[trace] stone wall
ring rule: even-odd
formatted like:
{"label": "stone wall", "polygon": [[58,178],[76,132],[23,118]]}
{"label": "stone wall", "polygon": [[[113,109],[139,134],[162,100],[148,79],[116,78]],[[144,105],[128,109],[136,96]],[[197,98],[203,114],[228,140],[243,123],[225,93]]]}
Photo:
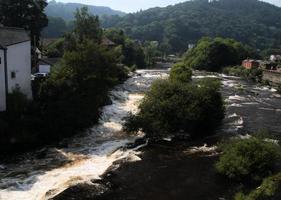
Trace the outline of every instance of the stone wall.
{"label": "stone wall", "polygon": [[263,73],[263,79],[264,81],[268,81],[274,84],[281,84],[281,72],[274,71],[264,70]]}

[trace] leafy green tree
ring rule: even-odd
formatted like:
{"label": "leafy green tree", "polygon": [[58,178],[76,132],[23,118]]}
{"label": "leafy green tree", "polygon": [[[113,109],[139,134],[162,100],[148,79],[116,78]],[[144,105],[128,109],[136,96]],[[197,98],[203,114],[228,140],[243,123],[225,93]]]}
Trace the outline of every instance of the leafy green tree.
{"label": "leafy green tree", "polygon": [[254,137],[247,139],[234,139],[229,142],[221,145],[221,149],[223,153],[220,157],[219,161],[216,164],[216,168],[218,172],[230,178],[239,180],[244,179],[260,180],[265,177],[269,175],[273,172],[276,165],[280,158],[281,153],[279,145],[276,144],[259,137]]}
{"label": "leafy green tree", "polygon": [[109,29],[105,31],[105,36],[106,36],[116,44],[121,46],[122,56],[121,62],[126,65],[130,67],[135,66],[138,68],[144,68],[146,67],[144,51],[142,45],[137,41],[135,41],[126,36],[122,30],[116,29]]}
{"label": "leafy green tree", "polygon": [[212,39],[207,37],[200,39],[195,47],[186,53],[184,61],[186,65],[195,69],[211,71],[220,71],[223,67],[240,64],[242,60],[250,56],[252,52],[247,47],[236,41],[231,39],[216,38]]}
{"label": "leafy green tree", "polygon": [[54,17],[48,17],[49,22],[47,27],[43,29],[42,35],[43,37],[54,38],[62,37],[64,33],[66,33],[68,31],[68,27],[66,23],[62,18]]}
{"label": "leafy green tree", "polygon": [[45,55],[49,57],[50,58],[52,58],[63,57],[65,45],[65,39],[63,38],[59,38],[59,39],[54,42],[54,43],[47,47],[47,49],[45,51]]}
{"label": "leafy green tree", "polygon": [[156,41],[147,41],[146,43],[145,41],[144,48],[144,53],[146,62],[149,66],[153,66],[155,63],[155,62],[154,58],[158,56],[161,56],[161,53],[159,51],[159,43]]}
{"label": "leafy green tree", "polygon": [[264,179],[259,187],[252,191],[247,195],[246,195],[242,193],[238,193],[236,194],[234,199],[237,200],[275,200],[280,199],[280,195],[281,179],[281,173],[279,173],[274,175],[273,175]]}
{"label": "leafy green tree", "polygon": [[0,3],[0,23],[6,26],[15,27],[19,27],[24,28],[30,32],[30,37],[33,45],[39,45],[40,36],[42,29],[48,25],[48,20],[45,14],[44,15],[44,10],[47,5],[47,0],[2,0]]}
{"label": "leafy green tree", "polygon": [[181,63],[176,63],[172,68],[170,74],[170,80],[175,81],[186,82],[190,82],[192,79],[192,72],[191,68],[187,67],[183,62],[179,62]]}
{"label": "leafy green tree", "polygon": [[210,2],[206,0],[193,0],[162,8],[154,8],[132,14],[125,15],[124,17],[108,17],[103,19],[103,25],[107,28],[111,27],[122,28],[129,36],[142,41],[157,41],[161,44],[163,43],[167,44],[171,47],[169,53],[177,52],[181,53],[187,49],[189,44],[195,44],[202,36],[232,38],[257,49],[280,48],[281,42],[281,8],[274,6],[262,1],[254,0],[222,0]]}
{"label": "leafy green tree", "polygon": [[90,14],[87,7],[82,7],[81,9],[77,9],[75,14],[74,29],[74,33],[80,42],[85,41],[83,40],[89,39],[93,40],[97,42],[100,42],[102,37],[102,30],[100,27],[99,19],[98,16],[94,16]]}
{"label": "leafy green tree", "polygon": [[197,83],[189,83],[177,81],[161,80],[154,82],[150,90],[146,94],[144,99],[139,107],[140,111],[136,116],[129,116],[125,125],[125,130],[132,132],[141,130],[145,132],[149,138],[156,139],[163,137],[167,135],[175,134],[182,132],[189,135],[194,138],[198,137],[202,137],[213,134],[216,129],[221,123],[224,116],[224,109],[222,96],[219,91],[220,85],[217,81],[211,80],[201,80]]}

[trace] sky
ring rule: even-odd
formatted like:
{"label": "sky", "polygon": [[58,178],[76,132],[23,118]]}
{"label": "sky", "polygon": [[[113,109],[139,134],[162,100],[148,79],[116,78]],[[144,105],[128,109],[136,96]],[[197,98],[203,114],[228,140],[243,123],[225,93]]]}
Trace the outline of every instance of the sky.
{"label": "sky", "polygon": [[[160,6],[158,7],[163,7],[168,5],[172,5],[178,3],[186,1],[184,0],[57,0],[55,1],[64,2],[70,2],[81,3],[90,5],[101,6],[106,6],[116,10],[118,10],[126,12],[134,12],[138,11],[142,9],[143,10],[153,7]],[[264,1],[275,4],[276,5],[281,6],[281,0],[262,0]]]}

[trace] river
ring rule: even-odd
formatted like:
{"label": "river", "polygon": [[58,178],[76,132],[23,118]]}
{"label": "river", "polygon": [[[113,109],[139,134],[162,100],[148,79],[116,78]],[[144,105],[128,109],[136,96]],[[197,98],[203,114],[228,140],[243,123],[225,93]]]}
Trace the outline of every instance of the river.
{"label": "river", "polygon": [[[128,144],[132,143],[142,135],[136,135],[130,136],[122,132],[122,127],[123,119],[130,112],[137,113],[137,108],[140,101],[143,97],[143,93],[147,91],[153,81],[157,79],[167,77],[167,71],[163,70],[138,70],[135,75],[130,78],[123,84],[116,87],[111,93],[112,105],[105,106],[99,124],[93,127],[87,131],[64,141],[57,148],[49,147],[23,155],[13,161],[5,163],[0,163],[0,200],[38,200],[49,199],[54,197],[70,187],[82,183],[86,183],[100,178],[116,161],[124,159],[128,161],[134,161],[138,160],[139,149],[141,146],[134,149],[126,148]],[[276,93],[276,90],[244,81],[239,78],[227,76],[219,74],[215,75],[197,72],[192,78],[199,79],[206,77],[215,77],[221,79],[223,84],[222,93],[226,102],[226,116],[223,126],[217,133],[219,135],[232,135],[252,133],[261,129],[269,131],[277,136],[281,135],[281,126],[280,122],[281,112],[281,96]]]}

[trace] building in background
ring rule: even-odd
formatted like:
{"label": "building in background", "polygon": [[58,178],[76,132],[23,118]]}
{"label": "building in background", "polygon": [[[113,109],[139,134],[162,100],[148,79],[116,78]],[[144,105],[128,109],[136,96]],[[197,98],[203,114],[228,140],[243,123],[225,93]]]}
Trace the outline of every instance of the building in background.
{"label": "building in background", "polygon": [[31,81],[31,44],[30,39],[27,33],[24,29],[7,27],[0,27],[0,111],[6,111],[6,97],[8,93],[12,93],[14,90],[18,89],[30,99],[32,98]]}
{"label": "building in background", "polygon": [[260,66],[260,62],[256,60],[250,59],[245,59],[247,60],[243,60],[242,65],[243,67],[247,69],[258,68]]}

